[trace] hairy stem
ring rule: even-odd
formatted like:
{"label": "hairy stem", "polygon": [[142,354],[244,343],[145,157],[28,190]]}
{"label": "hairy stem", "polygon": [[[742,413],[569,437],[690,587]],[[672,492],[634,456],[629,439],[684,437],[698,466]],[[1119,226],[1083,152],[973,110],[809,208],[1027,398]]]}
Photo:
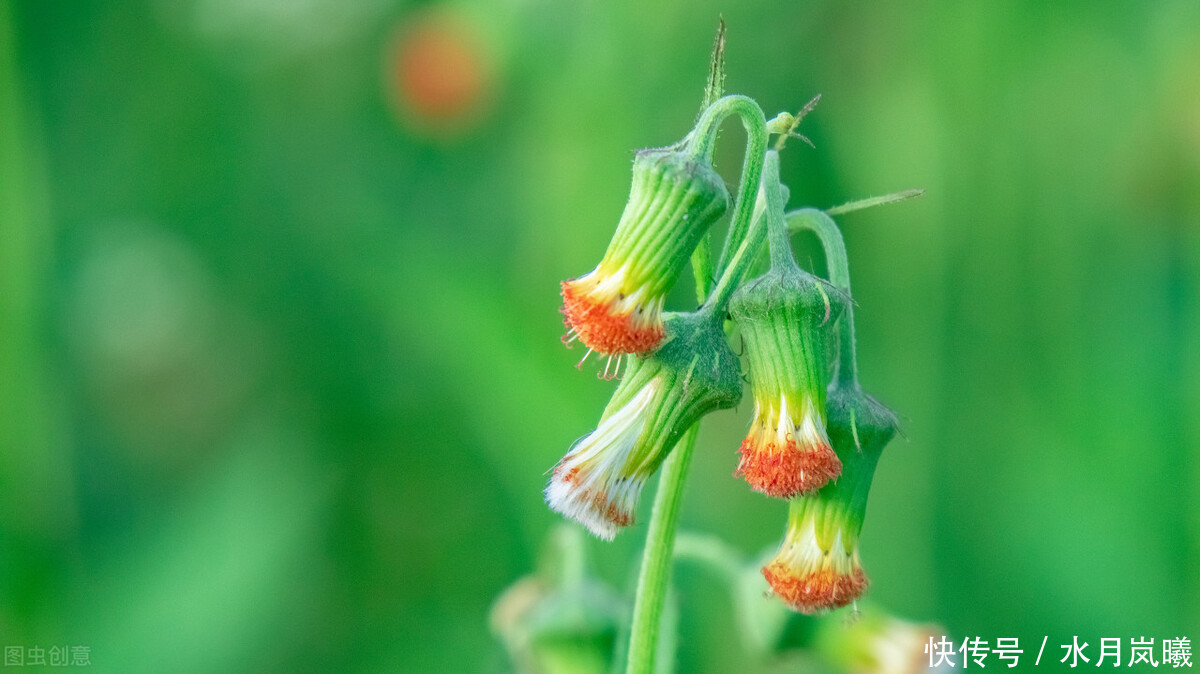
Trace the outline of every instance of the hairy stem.
{"label": "hairy stem", "polygon": [[769,252],[772,267],[797,267],[791,248],[789,233],[784,214],[783,188],[780,183],[779,156],[778,151],[774,150],[767,153],[764,164],[761,192],[762,197],[765,201],[765,213]]}
{"label": "hairy stem", "polygon": [[[789,231],[813,231],[820,241],[824,250],[830,283],[851,297],[850,279],[847,256],[843,237],[837,225],[829,215],[818,209],[807,208],[790,212],[786,215]],[[853,301],[850,300],[841,318],[838,333],[838,358],[835,379],[841,386],[858,386]]]}
{"label": "hairy stem", "polygon": [[637,585],[626,670],[627,674],[653,674],[658,647],[661,618],[668,587],[674,550],[675,535],[685,479],[695,447],[699,427],[697,423],[687,431],[664,463],[662,475],[655,499]]}
{"label": "hairy stem", "polygon": [[765,117],[761,109],[754,100],[742,95],[730,95],[719,99],[705,110],[693,132],[692,145],[694,154],[711,161],[717,133],[722,121],[735,114],[740,117],[747,134],[747,142],[738,194],[725,246],[717,266],[717,273],[723,273],[729,262],[729,256],[739,249],[751,223],[751,214],[758,191],[761,176],[762,160],[769,141]]}
{"label": "hairy stem", "polygon": [[[758,257],[767,232],[768,217],[755,216],[760,213],[765,214],[769,209],[767,205],[768,195],[760,191],[755,201],[763,208],[758,208],[752,203],[745,211],[747,223],[742,228],[746,233],[720,277],[705,306],[719,314],[723,313],[730,298]],[[762,169],[764,164],[773,162],[774,180],[778,187],[778,155],[772,152],[766,154],[764,159],[760,160],[760,168],[756,175],[756,188],[761,185]],[[735,221],[731,226],[731,234],[734,227],[742,223]],[[776,192],[776,196],[781,199],[781,195]]]}

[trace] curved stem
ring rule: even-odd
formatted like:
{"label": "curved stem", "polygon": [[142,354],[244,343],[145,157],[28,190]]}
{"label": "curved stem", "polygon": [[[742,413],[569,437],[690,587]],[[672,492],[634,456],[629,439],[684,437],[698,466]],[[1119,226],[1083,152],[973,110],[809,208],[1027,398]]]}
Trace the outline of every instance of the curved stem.
{"label": "curved stem", "polygon": [[738,250],[750,226],[755,199],[759,189],[763,157],[769,141],[765,117],[760,107],[754,100],[742,95],[730,95],[719,99],[705,110],[688,140],[694,156],[702,157],[711,162],[718,129],[722,122],[734,113],[740,117],[747,134],[747,141],[739,190],[725,246],[716,269],[719,275],[725,271],[731,253]]}
{"label": "curved stem", "polygon": [[765,237],[765,218],[758,218],[748,235],[742,242],[716,286],[705,305],[702,309],[709,309],[718,314],[722,313],[745,273],[757,257],[758,252]]}
{"label": "curved stem", "polygon": [[[846,250],[843,237],[834,220],[821,210],[808,208],[787,213],[786,217],[789,231],[808,230],[814,232],[820,241],[824,250],[830,283],[851,297],[850,280]],[[836,381],[843,386],[858,386],[853,301],[847,302],[838,333],[839,347]]]}
{"label": "curved stem", "polygon": [[[762,242],[764,227],[753,221],[755,202],[759,190],[768,138],[765,118],[759,105],[747,96],[722,97],[706,109],[686,143],[693,155],[711,161],[717,129],[728,116],[736,114],[742,119],[748,138],[739,192],[725,248],[717,269],[722,276],[709,296],[706,281],[712,259],[702,254],[693,257],[697,281],[697,296],[705,311],[724,307]],[[665,462],[653,508],[637,585],[627,660],[627,674],[654,674],[663,610],[669,583],[677,524],[685,479],[695,446],[699,423],[688,429]],[[727,266],[725,261],[731,249],[737,251]]]}
{"label": "curved stem", "polygon": [[[723,312],[726,305],[743,278],[758,257],[762,242],[767,233],[768,223],[773,216],[771,212],[781,213],[783,208],[782,188],[779,181],[778,153],[773,150],[765,154],[759,174],[761,187],[754,206],[746,211],[752,217],[749,229],[717,283],[705,306],[710,307],[718,313]],[[790,256],[790,246],[784,246],[788,256]],[[780,224],[781,231],[784,225]]]}
{"label": "curved stem", "polygon": [[695,445],[699,427],[698,422],[687,431],[664,463],[662,475],[655,499],[637,585],[626,670],[627,674],[654,674],[662,612],[670,577],[675,535],[685,479]]}

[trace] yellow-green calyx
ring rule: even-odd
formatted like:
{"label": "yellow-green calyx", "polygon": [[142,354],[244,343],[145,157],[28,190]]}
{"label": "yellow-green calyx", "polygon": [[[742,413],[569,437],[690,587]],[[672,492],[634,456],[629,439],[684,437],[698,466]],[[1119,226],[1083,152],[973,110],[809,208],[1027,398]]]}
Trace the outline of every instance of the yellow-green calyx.
{"label": "yellow-green calyx", "polygon": [[647,358],[633,359],[595,431],[577,444],[557,465],[545,493],[549,507],[583,524],[597,536],[611,540],[620,528],[632,524],[638,499],[646,479],[654,473],[686,430],[704,415],[716,409],[734,407],[741,399],[741,381],[737,358],[727,345],[718,319],[709,310],[690,314],[668,314],[665,318],[666,337],[660,349]]}

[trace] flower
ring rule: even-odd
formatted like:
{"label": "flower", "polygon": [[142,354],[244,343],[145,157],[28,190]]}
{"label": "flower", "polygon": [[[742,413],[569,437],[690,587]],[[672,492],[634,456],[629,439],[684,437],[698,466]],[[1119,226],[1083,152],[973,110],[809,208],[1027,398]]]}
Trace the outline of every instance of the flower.
{"label": "flower", "polygon": [[857,546],[857,534],[849,535],[845,518],[834,509],[827,509],[822,502],[801,498],[794,501],[790,509],[787,533],[780,551],[761,571],[775,594],[796,610],[811,615],[825,610],[843,607],[860,597],[870,582],[861,567]]}
{"label": "flower", "polygon": [[554,469],[544,495],[551,509],[583,524],[596,536],[610,541],[619,530],[633,523],[637,504],[643,487],[688,428],[711,410],[735,406],[741,398],[741,383],[737,360],[725,341],[718,318],[713,313],[704,311],[693,314],[669,314],[664,321],[667,337],[661,349],[649,358],[634,358],[625,377],[621,381],[597,428],[573,447]]}
{"label": "flower", "polygon": [[755,413],[750,432],[739,447],[740,459],[736,474],[744,477],[755,491],[780,498],[787,498],[818,489],[841,473],[842,467],[825,434],[823,417],[812,397],[800,396],[800,404],[794,403],[789,411],[787,394],[781,392],[777,399],[761,397],[755,393]]}
{"label": "flower", "polygon": [[642,354],[655,348],[663,338],[663,330],[661,316],[665,295],[650,296],[651,287],[643,281],[630,281],[629,266],[623,266],[613,271],[606,270],[603,263],[594,270],[581,277],[562,283],[564,323],[569,327],[567,342],[577,338],[591,350],[606,355],[631,353]]}
{"label": "flower", "polygon": [[863,523],[868,495],[876,466],[883,449],[896,431],[896,416],[856,386],[843,387],[836,385],[829,392],[829,434],[842,462],[842,477],[813,494],[794,498],[789,505],[789,519],[785,539],[778,553],[761,571],[774,592],[796,610],[810,614],[845,606],[862,595],[869,583],[859,558],[858,542]]}
{"label": "flower", "polygon": [[617,229],[603,258],[594,271],[561,284],[564,320],[568,333],[564,340],[568,345],[576,339],[601,355],[645,354],[658,347],[664,336],[662,313],[664,298],[707,229],[727,210],[728,194],[723,182],[708,161],[671,148],[639,151],[634,162],[631,192]]}
{"label": "flower", "polygon": [[617,411],[603,420],[597,428],[570,451],[553,470],[553,476],[545,492],[546,500],[552,509],[581,523],[597,536],[606,540],[612,540],[619,528],[630,525],[641,490],[648,475],[630,460],[636,445],[649,419],[651,404],[660,392],[661,382],[652,379]]}
{"label": "flower", "polygon": [[740,460],[735,475],[743,476],[754,490],[780,499],[816,491],[841,473],[842,466],[826,432],[825,401],[829,367],[827,355],[828,333],[842,306],[840,294],[820,280],[792,266],[775,268],[739,289],[729,307],[744,339],[755,405],[751,429],[739,448]]}

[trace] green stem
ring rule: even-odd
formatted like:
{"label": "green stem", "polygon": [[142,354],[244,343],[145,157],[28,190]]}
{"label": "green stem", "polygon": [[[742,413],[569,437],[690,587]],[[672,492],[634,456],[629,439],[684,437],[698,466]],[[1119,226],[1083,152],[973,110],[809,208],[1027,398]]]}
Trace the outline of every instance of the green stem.
{"label": "green stem", "polygon": [[[718,314],[722,314],[730,298],[760,254],[760,250],[767,233],[767,217],[755,216],[759,211],[769,211],[766,205],[767,195],[760,193],[758,201],[763,205],[762,210],[753,205],[746,210],[747,219],[753,221],[745,227],[748,231],[725,268],[712,293],[705,304],[705,308],[713,311]],[[771,151],[760,164],[760,170],[755,179],[761,178],[762,172],[761,166],[769,162],[769,157],[775,157],[775,184],[778,185],[778,177],[777,154]],[[731,226],[731,233],[733,226],[739,224],[735,221]]]}
{"label": "green stem", "polygon": [[[694,449],[699,427],[698,423],[688,430],[665,462],[653,508],[637,585],[627,664],[627,674],[653,674],[655,666],[663,607],[668,588],[677,522],[685,479]],[[729,266],[701,311],[717,313],[727,304],[730,295],[756,256],[747,251],[757,251],[765,237],[765,218],[759,218],[750,229]],[[697,291],[702,300],[703,288],[698,286]],[[778,186],[777,165],[775,182]]]}
{"label": "green stem", "polygon": [[[789,212],[786,216],[789,230],[794,231],[808,230],[814,232],[823,246],[830,283],[852,298],[847,255],[843,237],[834,220],[821,210],[810,208]],[[837,368],[835,379],[841,386],[858,386],[853,301],[847,303],[838,331],[839,349]]]}
{"label": "green stem", "polygon": [[747,142],[739,190],[726,243],[717,267],[717,273],[723,273],[728,263],[731,252],[739,250],[752,220],[751,215],[759,188],[762,168],[762,160],[769,141],[765,117],[761,109],[754,100],[742,95],[730,95],[719,99],[705,110],[688,140],[693,154],[711,162],[718,129],[722,122],[734,113],[740,117],[747,134]]}
{"label": "green stem", "polygon": [[[716,101],[705,110],[687,142],[693,154],[711,161],[717,130],[722,122],[733,113],[741,117],[748,139],[738,197],[721,263],[717,266],[721,276],[710,296],[708,287],[711,276],[711,257],[703,254],[692,256],[697,282],[697,297],[707,311],[722,310],[761,246],[766,227],[753,220],[754,205],[760,186],[768,137],[764,115],[756,102],[746,96],[726,96]],[[699,424],[695,424],[687,431],[665,461],[651,516],[636,592],[626,670],[628,674],[653,674],[658,651],[663,609],[669,583],[675,536],[685,480],[695,446]],[[735,250],[729,264],[724,264],[731,250]]]}
{"label": "green stem", "polygon": [[797,267],[791,248],[790,239],[784,213],[783,189],[780,182],[779,159],[778,151],[774,150],[768,152],[765,158],[761,192],[764,197],[770,260],[773,267]]}
{"label": "green stem", "polygon": [[542,557],[538,572],[539,577],[547,583],[557,587],[576,587],[583,583],[587,575],[587,566],[583,535],[579,528],[563,524],[553,530],[549,541],[542,553]]}
{"label": "green stem", "polygon": [[662,475],[655,499],[636,591],[626,670],[627,674],[654,674],[663,607],[669,583],[674,547],[675,535],[685,479],[695,446],[700,424],[695,424],[687,431],[664,463]]}

